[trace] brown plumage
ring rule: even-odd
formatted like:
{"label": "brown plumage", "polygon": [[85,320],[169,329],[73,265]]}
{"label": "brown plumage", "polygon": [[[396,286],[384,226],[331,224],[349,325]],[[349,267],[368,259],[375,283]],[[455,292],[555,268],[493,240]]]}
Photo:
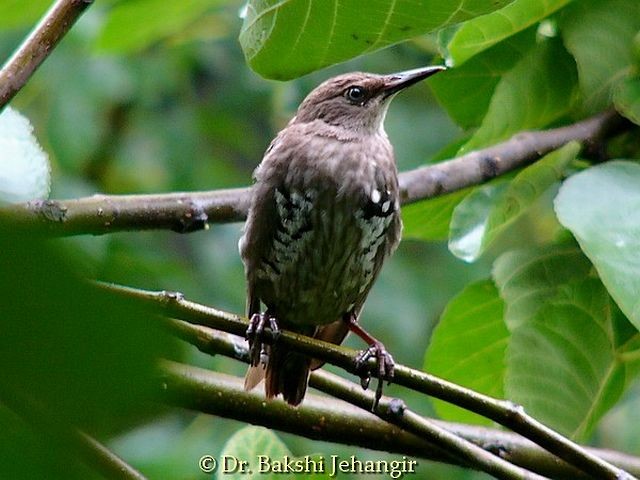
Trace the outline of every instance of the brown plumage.
{"label": "brown plumage", "polygon": [[[369,336],[356,323],[363,305],[384,261],[398,246],[401,230],[397,173],[392,148],[382,125],[389,102],[396,92],[443,69],[431,67],[392,75],[353,73],[339,76],[326,81],[310,93],[300,106],[296,115],[272,142],[256,172],[253,197],[240,247],[248,284],[247,311],[253,322],[248,335],[251,344],[252,362],[245,381],[246,389],[253,388],[264,376],[266,397],[271,398],[281,393],[288,403],[296,405],[303,400],[310,370],[322,364],[277,344],[264,348],[259,339],[264,323],[340,344],[350,329],[362,337],[372,346],[363,357],[376,356],[380,369],[380,376],[392,376],[393,362],[381,343]],[[261,315],[261,304],[267,307]]]}

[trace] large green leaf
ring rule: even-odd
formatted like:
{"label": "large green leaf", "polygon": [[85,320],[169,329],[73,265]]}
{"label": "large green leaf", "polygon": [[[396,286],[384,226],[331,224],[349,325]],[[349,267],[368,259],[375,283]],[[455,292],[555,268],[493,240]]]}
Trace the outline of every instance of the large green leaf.
{"label": "large green leaf", "polygon": [[535,43],[535,29],[532,28],[508,39],[477,55],[462,65],[448,70],[430,78],[429,82],[437,98],[454,120],[461,126],[465,128],[474,127],[479,125],[488,109],[495,89],[500,80],[522,57]]}
{"label": "large green leaf", "polygon": [[617,109],[624,116],[638,125],[640,125],[640,78],[636,77],[637,78],[628,78],[620,84],[614,93],[614,102]]}
{"label": "large green leaf", "polygon": [[546,249],[517,250],[508,252],[499,257],[494,264],[493,276],[502,297],[506,301],[505,320],[508,327],[512,331],[531,319],[544,304],[546,300],[554,296],[560,286],[587,277],[592,268],[591,264],[577,247],[550,247]]}
{"label": "large green leaf", "polygon": [[[470,284],[447,305],[434,332],[425,358],[424,369],[428,372],[477,391],[499,398],[504,396],[505,353],[509,335],[503,320],[503,303],[493,282],[485,280]],[[489,424],[487,419],[445,402],[435,400],[434,405],[438,414],[445,419],[458,422]]]}
{"label": "large green leaf", "polygon": [[[6,413],[13,403],[6,400],[17,394],[18,410],[25,419],[39,418],[29,412],[34,407],[62,428],[81,427],[105,439],[112,433],[151,416],[158,407],[158,386],[157,359],[161,356],[177,357],[176,349],[157,325],[154,313],[131,302],[102,290],[79,277],[84,268],[73,249],[61,250],[66,244],[39,239],[32,235],[18,235],[13,224],[0,222],[0,331],[0,363],[3,369],[0,381],[3,403],[0,413],[0,478],[47,478],[55,479],[94,478],[88,474],[78,475],[73,473],[78,462],[77,449],[67,444],[67,440],[54,436],[57,429],[22,420],[9,431],[6,427]],[[7,453],[19,437],[22,448],[8,461]],[[33,456],[33,451],[42,451],[42,455]],[[28,402],[19,399],[26,396]]]}
{"label": "large green leaf", "polygon": [[555,207],[560,222],[574,234],[582,249],[595,266],[604,284],[621,309],[636,327],[640,327],[640,164],[622,161],[616,161],[591,168],[573,176],[564,183],[556,200]]}
{"label": "large green leaf", "polygon": [[568,50],[573,54],[577,63],[581,90],[584,97],[584,110],[588,113],[594,113],[610,105],[613,89],[630,71],[633,60],[633,40],[640,27],[640,3],[636,0],[612,0],[604,2],[599,0],[581,0],[568,7],[560,25],[563,37]]}
{"label": "large green leaf", "polygon": [[637,367],[626,363],[624,352],[637,349],[638,334],[622,315],[600,281],[594,277],[590,264],[577,247],[555,247],[507,252],[496,261],[494,277],[506,306],[505,321],[511,333],[507,354],[507,373],[505,383],[507,397],[521,404],[538,419],[568,435],[578,438],[585,438],[601,416],[615,403],[628,383],[629,376],[637,374]]}
{"label": "large green leaf", "polygon": [[562,177],[566,167],[576,156],[580,148],[579,144],[571,143],[547,155],[537,162],[521,171],[510,181],[506,187],[502,184],[494,184],[481,187],[471,194],[455,208],[451,224],[449,247],[452,253],[462,259],[468,261],[475,261],[495,241],[528,212]]}
{"label": "large green leaf", "polygon": [[447,38],[447,43],[443,45],[448,65],[459,66],[470,58],[511,36],[533,25],[552,14],[570,2],[572,0],[518,0],[497,11],[468,21],[457,27],[452,27],[452,32],[444,33],[441,38]]}
{"label": "large green leaf", "polygon": [[524,405],[526,409],[538,419],[565,434],[578,439],[585,439],[598,420],[619,398],[625,385],[625,366],[617,355],[613,339],[614,315],[618,313],[601,283],[596,279],[587,279],[581,282],[564,285],[554,297],[548,299],[530,321],[513,331],[507,354],[506,390],[509,398]]}
{"label": "large green leaf", "polygon": [[483,243],[488,245],[518,219],[524,215],[528,209],[562,178],[569,163],[575,159],[581,147],[577,142],[572,142],[557,150],[548,154],[538,161],[524,169],[515,176],[504,193],[493,207],[487,220],[487,226]]}
{"label": "large green leaf", "polygon": [[481,125],[474,135],[463,148],[462,152],[469,151],[499,142],[522,130],[542,128],[566,114],[570,109],[574,101],[577,78],[574,60],[563,47],[558,39],[547,39],[531,50],[507,73],[502,77],[496,88],[487,112]]}
{"label": "large green leaf", "polygon": [[324,1],[300,0],[285,1],[277,0],[250,0],[246,8],[244,24],[240,36],[240,41],[247,60],[253,69],[265,77],[280,79],[289,79],[320,68],[453,24],[496,10],[509,3],[509,0],[398,0],[390,2],[386,0],[373,0],[362,2],[358,0]]}

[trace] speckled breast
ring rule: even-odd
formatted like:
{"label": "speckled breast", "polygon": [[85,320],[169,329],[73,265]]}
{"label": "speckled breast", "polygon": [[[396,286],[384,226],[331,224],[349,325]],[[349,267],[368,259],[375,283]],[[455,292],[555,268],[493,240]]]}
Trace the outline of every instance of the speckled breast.
{"label": "speckled breast", "polygon": [[384,259],[396,245],[400,227],[397,196],[388,191],[373,190],[366,195],[362,193],[356,196],[340,195],[337,190],[329,189],[322,191],[301,191],[278,188],[274,195],[278,221],[272,246],[260,261],[256,277],[256,293],[279,320],[289,324],[318,325],[334,322],[347,312],[360,309]]}

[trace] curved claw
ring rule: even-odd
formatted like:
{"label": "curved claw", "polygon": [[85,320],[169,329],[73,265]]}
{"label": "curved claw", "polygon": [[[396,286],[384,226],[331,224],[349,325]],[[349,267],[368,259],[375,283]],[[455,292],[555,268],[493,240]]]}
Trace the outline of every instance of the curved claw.
{"label": "curved claw", "polygon": [[367,390],[370,383],[371,377],[369,374],[364,374],[366,375],[361,376],[360,381],[361,379],[361,385],[363,389],[363,390]]}
{"label": "curved claw", "polygon": [[245,334],[245,336],[249,343],[249,355],[250,363],[253,367],[259,364],[267,365],[268,356],[263,339],[267,322],[275,340],[280,332],[275,318],[271,317],[266,313],[256,313],[251,316],[249,325]]}
{"label": "curved claw", "polygon": [[383,393],[383,384],[386,379],[389,385],[394,375],[395,363],[393,357],[389,354],[384,346],[381,342],[377,341],[370,345],[369,348],[361,352],[356,359],[355,366],[358,371],[364,369],[361,375],[361,384],[364,390],[368,388],[371,376],[371,372],[366,367],[368,360],[372,358],[376,359],[378,382],[375,394],[375,398],[372,410],[375,410]]}

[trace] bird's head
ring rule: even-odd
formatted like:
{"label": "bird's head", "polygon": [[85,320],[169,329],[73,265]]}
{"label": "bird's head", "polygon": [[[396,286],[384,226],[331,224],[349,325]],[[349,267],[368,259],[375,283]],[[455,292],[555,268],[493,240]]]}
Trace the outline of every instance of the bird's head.
{"label": "bird's head", "polygon": [[381,129],[388,106],[392,97],[401,90],[445,69],[441,66],[433,66],[393,74],[385,75],[357,72],[345,74],[329,79],[320,85],[309,94],[301,104],[293,121],[297,123],[307,123],[317,120],[321,120],[327,124],[365,133],[375,133]]}

